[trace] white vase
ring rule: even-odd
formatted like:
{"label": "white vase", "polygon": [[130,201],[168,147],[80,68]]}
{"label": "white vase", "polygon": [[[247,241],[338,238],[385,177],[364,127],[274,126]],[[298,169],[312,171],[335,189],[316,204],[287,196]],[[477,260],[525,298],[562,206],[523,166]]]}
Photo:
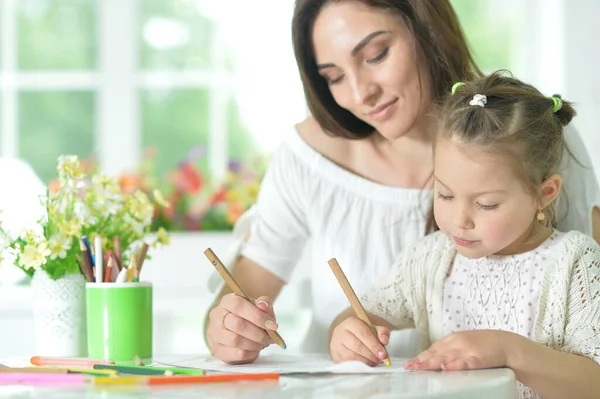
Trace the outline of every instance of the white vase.
{"label": "white vase", "polygon": [[36,355],[43,356],[68,357],[85,357],[87,353],[86,330],[85,281],[82,274],[70,274],[56,280],[51,279],[45,271],[39,269],[33,276],[31,284],[33,295],[33,307],[36,350]]}

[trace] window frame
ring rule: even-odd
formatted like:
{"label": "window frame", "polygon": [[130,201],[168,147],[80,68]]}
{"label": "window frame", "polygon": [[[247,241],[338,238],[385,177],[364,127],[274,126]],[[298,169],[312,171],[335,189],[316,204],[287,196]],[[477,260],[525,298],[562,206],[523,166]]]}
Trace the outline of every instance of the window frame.
{"label": "window frame", "polygon": [[76,90],[92,91],[96,94],[95,127],[93,134],[95,152],[101,169],[108,174],[115,175],[132,170],[139,164],[143,152],[142,143],[140,100],[142,90],[163,89],[182,89],[209,88],[209,136],[208,147],[209,171],[212,177],[219,179],[225,175],[228,163],[227,126],[228,119],[227,104],[234,91],[234,76],[225,69],[225,55],[221,46],[215,45],[219,39],[218,31],[212,38],[210,58],[212,67],[208,69],[162,70],[142,70],[139,65],[140,43],[140,0],[108,0],[96,1],[97,35],[97,61],[95,70],[54,70],[22,71],[17,68],[17,0],[0,0],[0,34],[4,39],[0,41],[0,88],[2,96],[0,102],[0,157],[19,157],[18,93],[22,90],[44,91],[49,90],[71,91]]}

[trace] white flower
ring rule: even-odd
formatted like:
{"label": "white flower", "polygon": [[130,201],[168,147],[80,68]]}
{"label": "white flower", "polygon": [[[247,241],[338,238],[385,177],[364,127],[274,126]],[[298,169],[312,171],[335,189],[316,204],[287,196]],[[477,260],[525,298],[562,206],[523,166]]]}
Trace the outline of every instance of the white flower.
{"label": "white flower", "polygon": [[136,219],[146,225],[150,225],[153,215],[154,207],[147,197],[144,193],[140,191],[136,191],[132,196],[128,198],[128,210],[131,215]]}
{"label": "white flower", "polygon": [[164,208],[168,208],[170,205],[168,201],[167,202],[161,191],[157,189],[153,189],[153,196],[156,203],[160,206]]}
{"label": "white flower", "polygon": [[47,244],[44,242],[36,246],[31,244],[27,244],[23,250],[19,258],[19,263],[23,268],[27,270],[32,268],[37,271],[43,265],[47,262],[46,257],[50,255],[51,251],[48,249]]}
{"label": "white flower", "polygon": [[81,165],[77,156],[73,155],[63,155],[59,157],[57,170],[60,177],[68,179],[72,179],[76,180],[80,179],[84,177],[83,169]]}
{"label": "white flower", "polygon": [[50,252],[50,259],[55,260],[58,256],[58,258],[65,259],[67,255],[67,251],[71,249],[72,242],[72,238],[63,234],[59,233],[53,235],[49,240],[48,244]]}
{"label": "white flower", "polygon": [[170,242],[170,238],[166,230],[162,227],[160,227],[157,232],[156,234],[157,242],[163,245],[168,245]]}
{"label": "white flower", "polygon": [[70,237],[77,236],[81,235],[81,223],[76,217],[70,220],[66,220],[57,224],[60,233],[64,236]]}
{"label": "white flower", "polygon": [[94,202],[94,206],[99,213],[106,216],[111,215],[117,215],[122,208],[122,204],[118,202],[99,199]]}
{"label": "white flower", "polygon": [[79,221],[80,221],[81,225],[91,225],[95,224],[96,220],[88,206],[84,202],[77,200],[74,204],[74,213]]}

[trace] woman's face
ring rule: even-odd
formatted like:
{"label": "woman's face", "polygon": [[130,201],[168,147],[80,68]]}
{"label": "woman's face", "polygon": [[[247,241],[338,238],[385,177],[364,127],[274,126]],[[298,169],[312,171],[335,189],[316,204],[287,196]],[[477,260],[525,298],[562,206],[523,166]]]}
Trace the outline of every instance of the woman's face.
{"label": "woman's face", "polygon": [[315,21],[312,38],[318,70],[328,83],[332,94],[337,103],[360,119],[371,125],[383,136],[391,142],[410,131],[427,112],[431,97],[428,80],[428,73],[413,36],[401,19],[391,13],[369,8],[357,2],[339,2],[325,6]]}

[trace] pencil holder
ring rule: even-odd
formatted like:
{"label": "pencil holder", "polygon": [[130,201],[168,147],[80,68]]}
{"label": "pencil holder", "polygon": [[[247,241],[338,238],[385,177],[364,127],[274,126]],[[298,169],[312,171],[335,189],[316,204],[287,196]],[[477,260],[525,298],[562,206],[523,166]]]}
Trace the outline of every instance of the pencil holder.
{"label": "pencil holder", "polygon": [[136,282],[132,283],[86,283],[87,333],[88,357],[95,359],[104,359],[124,363],[133,362],[138,357],[146,364],[152,362],[153,324],[153,305],[152,284],[144,282]]}

